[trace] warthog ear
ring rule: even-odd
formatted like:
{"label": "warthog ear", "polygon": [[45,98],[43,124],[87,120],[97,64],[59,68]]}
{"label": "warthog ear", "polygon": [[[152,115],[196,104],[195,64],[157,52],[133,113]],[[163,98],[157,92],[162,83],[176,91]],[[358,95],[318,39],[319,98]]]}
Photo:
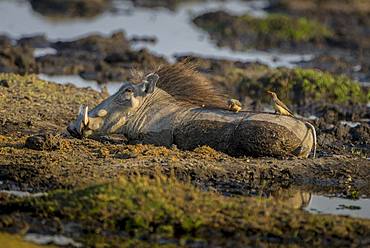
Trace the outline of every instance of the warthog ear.
{"label": "warthog ear", "polygon": [[159,79],[159,78],[158,74],[154,73],[147,74],[144,84],[146,94],[147,93],[152,93],[154,90],[156,86],[156,84]]}

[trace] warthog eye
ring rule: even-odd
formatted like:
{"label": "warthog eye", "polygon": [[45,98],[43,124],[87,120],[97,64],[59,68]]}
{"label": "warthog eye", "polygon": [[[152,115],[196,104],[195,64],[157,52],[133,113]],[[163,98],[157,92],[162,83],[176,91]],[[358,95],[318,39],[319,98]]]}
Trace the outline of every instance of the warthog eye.
{"label": "warthog eye", "polygon": [[131,88],[127,88],[126,87],[125,92],[130,93],[134,92],[133,91]]}

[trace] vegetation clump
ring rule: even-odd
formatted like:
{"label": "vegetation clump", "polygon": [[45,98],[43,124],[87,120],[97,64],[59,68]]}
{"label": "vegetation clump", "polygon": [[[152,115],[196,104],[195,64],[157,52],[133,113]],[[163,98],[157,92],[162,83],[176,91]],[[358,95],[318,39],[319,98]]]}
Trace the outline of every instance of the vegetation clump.
{"label": "vegetation clump", "polygon": [[248,96],[259,99],[263,102],[268,102],[270,98],[265,94],[267,89],[275,91],[284,102],[293,103],[298,106],[302,106],[313,102],[326,101],[338,104],[361,103],[366,103],[370,101],[370,94],[368,89],[364,88],[357,82],[344,75],[336,75],[318,70],[297,68],[293,69],[281,68],[266,70],[264,69],[254,73],[239,69],[233,69],[228,71],[225,76],[225,80],[234,81],[233,85],[237,87],[241,98]]}
{"label": "vegetation clump", "polygon": [[223,11],[219,11],[204,14],[195,18],[193,23],[210,33],[211,37],[216,40],[219,45],[224,46],[229,46],[236,50],[243,50],[251,48],[267,49],[268,48],[294,46],[304,44],[309,44],[322,43],[328,38],[332,37],[333,33],[329,28],[321,24],[316,21],[305,18],[295,18],[280,14],[271,14],[265,17],[254,17],[249,15],[235,16],[229,14]]}
{"label": "vegetation clump", "polygon": [[331,31],[327,27],[323,26],[315,21],[304,18],[299,18],[295,19],[285,15],[281,14],[272,14],[264,18],[258,18],[252,17],[248,15],[243,15],[241,21],[243,22],[255,32],[256,32],[258,37],[266,39],[265,35],[266,36],[273,36],[276,38],[277,42],[281,41],[304,42],[308,42],[314,40],[318,40],[326,38],[331,36]]}
{"label": "vegetation clump", "polygon": [[[158,175],[152,179],[138,176],[127,179],[121,179],[117,182],[99,185],[68,191],[55,191],[46,196],[42,197],[18,200],[0,205],[0,209],[7,212],[20,211],[31,216],[54,221],[58,224],[72,222],[77,223],[82,227],[80,240],[87,245],[104,246],[118,242],[129,241],[133,243],[169,243],[181,245],[200,244],[204,246],[231,246],[230,240],[234,240],[234,245],[251,244],[268,244],[279,243],[324,245],[328,242],[333,245],[360,244],[364,238],[370,236],[370,222],[366,220],[352,219],[343,217],[308,214],[300,210],[296,210],[282,202],[277,202],[270,199],[237,197],[229,198],[210,192],[202,192],[190,185],[181,183],[172,178],[168,178]],[[0,224],[3,223],[4,216],[0,216]]]}

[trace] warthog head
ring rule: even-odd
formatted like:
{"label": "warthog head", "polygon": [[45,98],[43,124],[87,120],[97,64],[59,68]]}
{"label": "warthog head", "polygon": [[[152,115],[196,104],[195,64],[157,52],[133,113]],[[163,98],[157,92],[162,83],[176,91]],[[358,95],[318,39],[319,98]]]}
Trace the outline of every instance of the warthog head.
{"label": "warthog head", "polygon": [[86,137],[91,135],[108,134],[115,133],[121,129],[125,124],[130,116],[134,115],[136,111],[142,104],[146,96],[153,93],[159,78],[157,74],[152,73],[146,76],[145,80],[137,85],[126,81],[117,92],[108,98],[106,99],[89,112],[87,106],[81,106],[76,120],[69,125],[67,129],[72,136],[79,138]]}

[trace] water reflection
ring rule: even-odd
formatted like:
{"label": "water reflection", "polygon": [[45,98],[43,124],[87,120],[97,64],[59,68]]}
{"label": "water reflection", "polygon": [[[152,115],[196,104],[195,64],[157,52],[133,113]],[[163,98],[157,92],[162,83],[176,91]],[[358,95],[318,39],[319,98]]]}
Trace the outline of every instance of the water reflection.
{"label": "water reflection", "polygon": [[274,192],[270,195],[274,200],[279,201],[285,203],[295,209],[301,209],[308,206],[310,204],[311,198],[311,193],[297,190],[282,190],[280,191]]}
{"label": "water reflection", "polygon": [[93,80],[86,80],[77,75],[53,75],[39,74],[38,77],[43,80],[47,81],[54,82],[61,84],[72,84],[78,87],[83,88],[91,88],[97,91],[101,92],[104,88],[105,87],[109,94],[112,94],[116,92],[120,88],[121,84],[120,82],[109,82],[108,84],[104,84],[102,85]]}
{"label": "water reflection", "polygon": [[363,198],[356,200],[345,199],[336,197],[332,197],[317,195],[312,195],[311,200],[309,205],[303,209],[312,213],[320,213],[342,215],[347,215],[353,217],[366,218],[370,219],[370,199]]}
{"label": "water reflection", "polygon": [[354,200],[322,195],[317,194],[298,190],[287,189],[289,190],[283,190],[272,193],[271,196],[274,200],[285,203],[295,209],[301,209],[307,211],[311,213],[319,214],[323,214],[344,215],[354,217],[362,218],[366,218],[370,219],[370,199],[365,198]]}
{"label": "water reflection", "polygon": [[70,238],[66,237],[62,235],[50,235],[31,233],[29,233],[24,236],[24,240],[30,242],[32,242],[41,245],[54,244],[58,246],[78,247],[82,247],[82,244],[77,242]]}

